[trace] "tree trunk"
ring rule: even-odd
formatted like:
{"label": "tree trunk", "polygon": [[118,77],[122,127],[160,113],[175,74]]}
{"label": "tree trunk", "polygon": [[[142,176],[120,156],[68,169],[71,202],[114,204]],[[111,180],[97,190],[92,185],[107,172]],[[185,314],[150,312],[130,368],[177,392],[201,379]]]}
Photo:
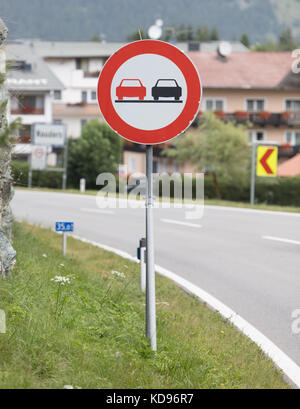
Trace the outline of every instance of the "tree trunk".
{"label": "tree trunk", "polygon": [[218,180],[216,175],[213,171],[212,176],[213,176],[213,180],[215,188],[216,195],[219,200],[221,200],[222,199],[220,191],[219,186]]}
{"label": "tree trunk", "polygon": [[[0,276],[7,276],[11,271],[15,263],[15,259],[16,253],[10,242],[11,236],[13,219],[10,207],[10,202],[13,196],[12,181],[10,166],[12,145],[7,141],[1,141],[0,142]],[[0,18],[0,73],[5,71],[5,56],[2,48],[7,34],[7,29]],[[7,123],[5,115],[2,115],[0,119],[0,134],[7,129]],[[0,89],[1,100],[4,93],[2,89]]]}

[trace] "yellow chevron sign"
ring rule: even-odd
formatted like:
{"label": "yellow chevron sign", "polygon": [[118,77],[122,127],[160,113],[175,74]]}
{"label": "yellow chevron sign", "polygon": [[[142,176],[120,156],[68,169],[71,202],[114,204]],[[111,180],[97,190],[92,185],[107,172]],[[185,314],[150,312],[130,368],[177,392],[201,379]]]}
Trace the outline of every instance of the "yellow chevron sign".
{"label": "yellow chevron sign", "polygon": [[271,146],[258,146],[257,149],[257,163],[256,172],[257,176],[276,176],[277,174],[278,149],[277,147]]}

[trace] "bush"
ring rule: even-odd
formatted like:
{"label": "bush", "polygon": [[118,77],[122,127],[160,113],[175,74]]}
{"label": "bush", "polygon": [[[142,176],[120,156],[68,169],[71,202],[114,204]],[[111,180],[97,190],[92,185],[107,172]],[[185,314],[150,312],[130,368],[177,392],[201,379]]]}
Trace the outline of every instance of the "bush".
{"label": "bush", "polygon": [[101,173],[107,172],[116,175],[118,163],[121,163],[122,153],[122,139],[112,130],[106,124],[95,119],[88,122],[83,128],[81,136],[76,140],[69,140],[69,147],[68,174],[68,185],[78,187],[81,178],[85,178],[87,188],[96,189],[96,177]]}
{"label": "bush", "polygon": [[[36,170],[32,172],[32,187],[39,187],[58,188],[62,188],[62,173],[60,172],[44,171],[40,171]],[[15,186],[20,186],[27,187],[28,183],[29,163],[21,161],[12,161],[11,164],[12,175],[14,182]]]}

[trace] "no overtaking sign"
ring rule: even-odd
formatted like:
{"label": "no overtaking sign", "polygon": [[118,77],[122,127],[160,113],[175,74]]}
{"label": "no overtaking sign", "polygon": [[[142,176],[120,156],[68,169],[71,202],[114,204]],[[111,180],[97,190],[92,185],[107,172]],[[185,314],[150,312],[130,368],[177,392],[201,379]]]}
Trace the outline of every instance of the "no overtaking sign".
{"label": "no overtaking sign", "polygon": [[198,112],[202,95],[202,88],[199,74],[193,63],[184,53],[174,46],[161,41],[143,40],[131,43],[123,47],[110,57],[100,73],[98,84],[98,101],[102,115],[111,128],[125,139],[142,144],[156,144],[165,142],[184,132],[192,123]]}

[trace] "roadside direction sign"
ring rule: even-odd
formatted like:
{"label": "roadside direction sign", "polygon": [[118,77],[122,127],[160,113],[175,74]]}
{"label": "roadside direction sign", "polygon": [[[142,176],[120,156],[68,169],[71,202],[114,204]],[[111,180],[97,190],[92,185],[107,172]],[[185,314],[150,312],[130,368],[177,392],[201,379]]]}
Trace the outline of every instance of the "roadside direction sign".
{"label": "roadside direction sign", "polygon": [[31,169],[34,170],[44,170],[46,167],[47,151],[47,147],[45,146],[34,146],[33,144],[32,148],[31,159]]}
{"label": "roadside direction sign", "polygon": [[56,231],[59,232],[73,232],[74,230],[74,223],[72,222],[56,222],[55,227]]}
{"label": "roadside direction sign", "polygon": [[33,144],[36,145],[52,146],[59,147],[64,147],[65,143],[66,134],[66,130],[65,125],[61,124],[50,124],[36,123],[33,127]]}
{"label": "roadside direction sign", "polygon": [[257,176],[276,176],[277,174],[278,149],[277,147],[273,146],[258,146],[257,149],[257,165],[256,172]]}
{"label": "roadside direction sign", "polygon": [[112,129],[122,137],[136,143],[151,145],[165,142],[184,132],[191,124],[197,115],[200,105],[202,94],[201,80],[198,71],[188,56],[176,47],[168,43],[154,40],[141,40],[129,44],[123,47],[110,57],[102,69],[98,81],[98,101],[101,112],[105,120]]}

